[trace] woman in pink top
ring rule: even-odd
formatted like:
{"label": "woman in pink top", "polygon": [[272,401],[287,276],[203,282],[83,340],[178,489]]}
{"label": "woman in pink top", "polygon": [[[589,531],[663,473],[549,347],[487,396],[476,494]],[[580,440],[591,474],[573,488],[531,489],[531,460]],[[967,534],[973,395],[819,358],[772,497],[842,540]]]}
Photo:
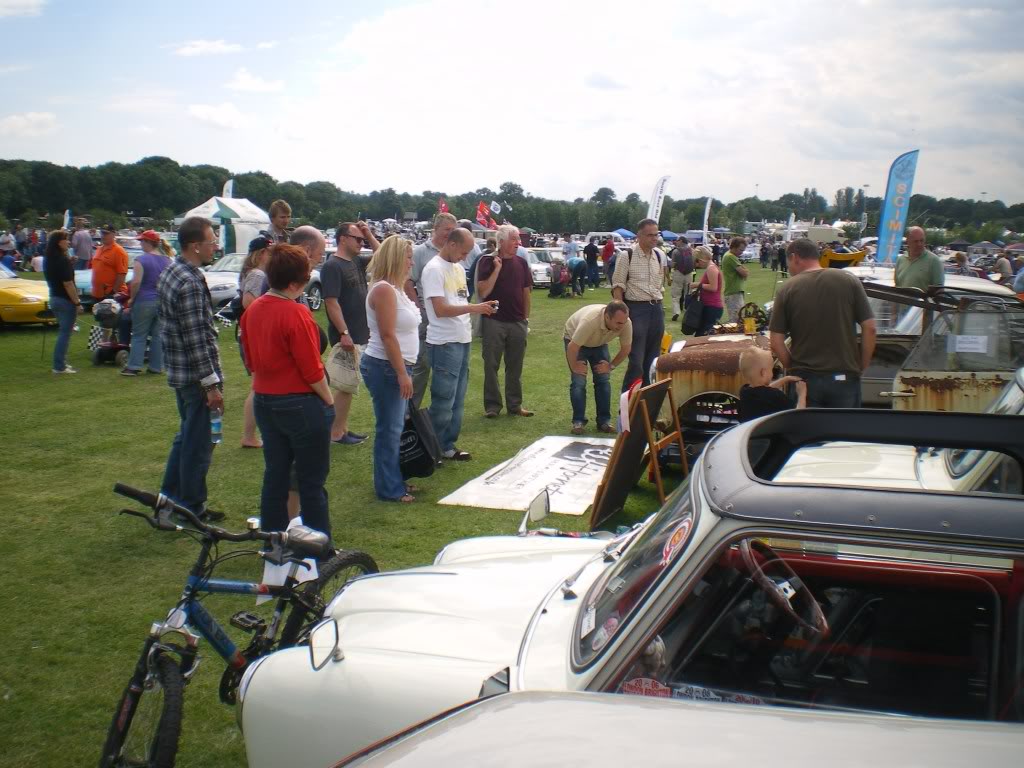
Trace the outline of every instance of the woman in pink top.
{"label": "woman in pink top", "polygon": [[694,266],[698,269],[705,269],[698,288],[702,293],[703,309],[698,329],[694,336],[707,336],[720,318],[723,312],[722,279],[720,270],[714,262],[711,251],[704,246],[699,246],[694,251]]}

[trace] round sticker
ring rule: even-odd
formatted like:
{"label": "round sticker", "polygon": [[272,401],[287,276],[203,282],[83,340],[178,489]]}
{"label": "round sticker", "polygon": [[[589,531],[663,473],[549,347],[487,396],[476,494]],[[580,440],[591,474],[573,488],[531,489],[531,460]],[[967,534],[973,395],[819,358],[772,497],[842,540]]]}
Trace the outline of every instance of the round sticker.
{"label": "round sticker", "polygon": [[676,552],[688,538],[692,525],[692,519],[687,517],[677,526],[667,540],[663,548],[661,564],[664,566],[670,562]]}

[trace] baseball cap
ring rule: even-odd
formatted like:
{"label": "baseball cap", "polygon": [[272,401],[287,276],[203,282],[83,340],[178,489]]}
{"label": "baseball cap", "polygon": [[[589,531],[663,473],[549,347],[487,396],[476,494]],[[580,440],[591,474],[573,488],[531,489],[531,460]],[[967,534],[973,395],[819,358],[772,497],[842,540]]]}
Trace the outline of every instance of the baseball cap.
{"label": "baseball cap", "polygon": [[117,230],[115,228],[112,224],[106,224],[101,227],[101,231],[105,233],[109,233],[116,234]]}
{"label": "baseball cap", "polygon": [[160,237],[158,233],[153,230],[147,230],[138,235],[137,239],[142,240],[148,241],[156,243],[160,241]]}
{"label": "baseball cap", "polygon": [[251,240],[248,247],[249,253],[270,247],[273,243],[268,237],[261,235]]}

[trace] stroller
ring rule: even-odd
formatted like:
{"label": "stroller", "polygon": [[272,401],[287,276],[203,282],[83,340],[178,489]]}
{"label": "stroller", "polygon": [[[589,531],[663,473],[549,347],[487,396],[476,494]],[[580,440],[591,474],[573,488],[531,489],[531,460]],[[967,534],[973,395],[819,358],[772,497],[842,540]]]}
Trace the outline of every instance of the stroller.
{"label": "stroller", "polygon": [[92,310],[96,323],[90,330],[89,342],[92,364],[97,365],[113,363],[123,368],[128,364],[131,334],[131,314],[123,312],[122,304],[126,297],[110,297],[96,303]]}

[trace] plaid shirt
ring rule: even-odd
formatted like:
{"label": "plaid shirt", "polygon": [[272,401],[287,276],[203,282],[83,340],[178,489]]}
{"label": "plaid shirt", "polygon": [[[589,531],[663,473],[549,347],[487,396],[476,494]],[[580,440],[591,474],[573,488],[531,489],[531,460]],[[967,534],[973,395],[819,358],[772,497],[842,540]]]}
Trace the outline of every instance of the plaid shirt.
{"label": "plaid shirt", "polygon": [[179,256],[161,273],[157,286],[164,359],[166,365],[168,385],[175,388],[203,382],[216,383],[212,378],[215,374],[218,381],[223,381],[217,338],[214,323],[212,301],[204,278],[200,270]]}
{"label": "plaid shirt", "polygon": [[612,282],[613,288],[624,288],[623,298],[627,301],[661,301],[663,297],[662,286],[664,277],[663,264],[660,252],[657,248],[646,254],[638,245],[633,248],[632,258],[627,254],[621,254],[616,260]]}

